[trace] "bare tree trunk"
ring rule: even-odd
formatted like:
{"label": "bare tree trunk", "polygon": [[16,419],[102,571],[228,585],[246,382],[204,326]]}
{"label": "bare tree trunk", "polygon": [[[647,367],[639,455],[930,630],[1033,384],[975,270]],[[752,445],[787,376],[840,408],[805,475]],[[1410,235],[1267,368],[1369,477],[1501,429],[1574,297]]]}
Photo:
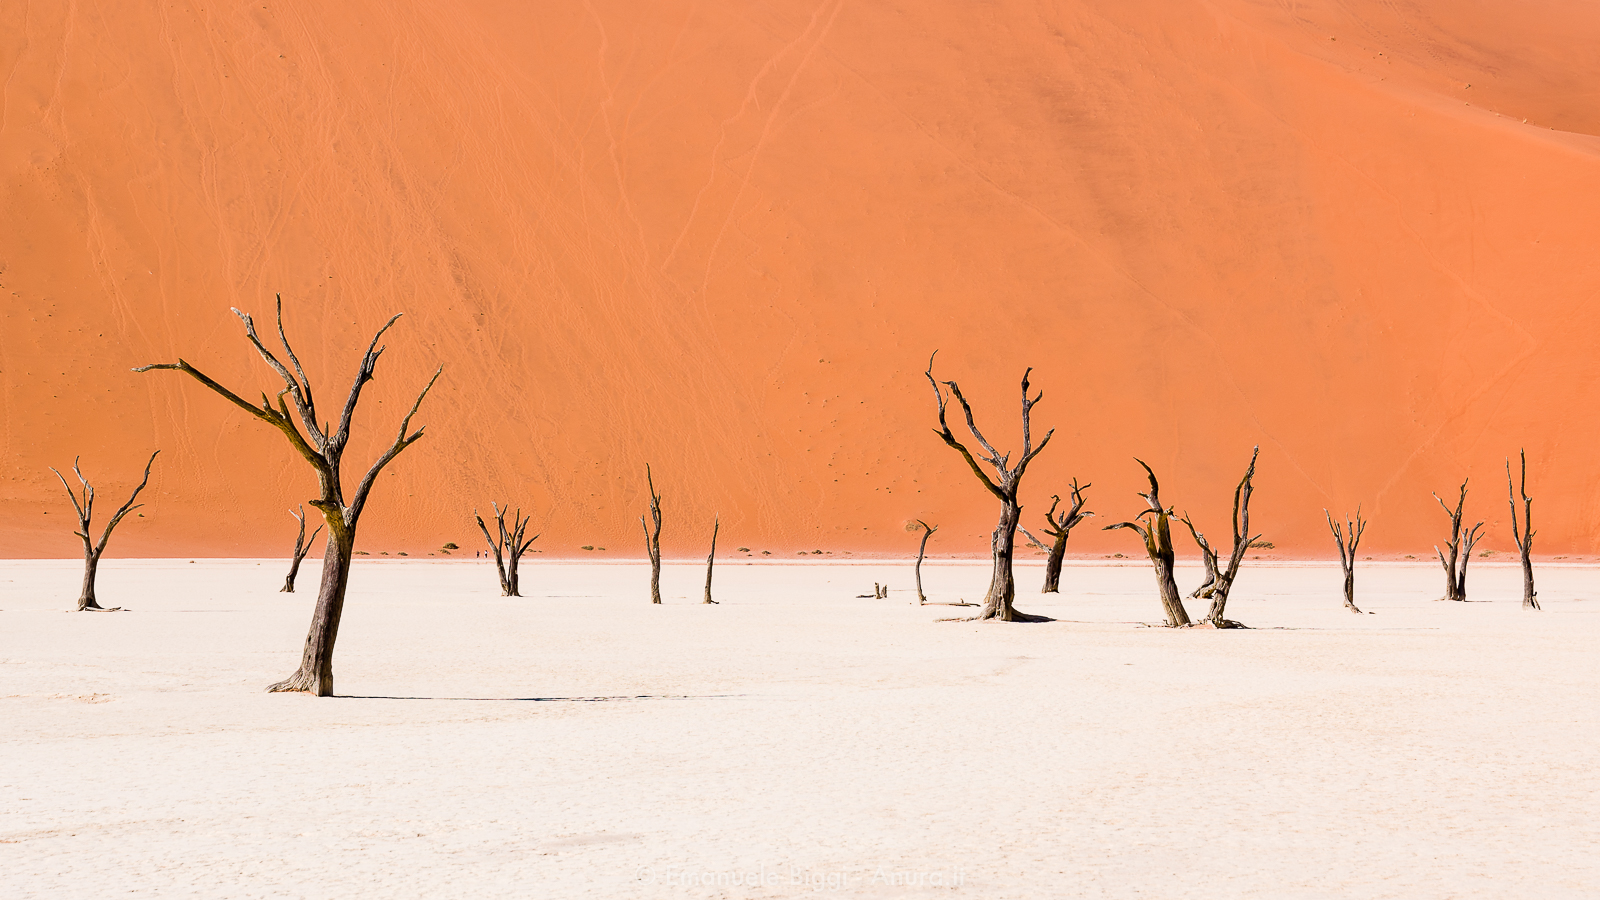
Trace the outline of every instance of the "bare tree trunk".
{"label": "bare tree trunk", "polygon": [[1002,502],[1001,515],[991,539],[992,561],[992,572],[990,585],[982,602],[982,608],[978,616],[980,620],[993,619],[1004,621],[1017,621],[1021,615],[1014,609],[1015,587],[1013,567],[1015,535],[1020,518],[1020,506],[1013,500],[1009,499]]}
{"label": "bare tree trunk", "polygon": [[1521,462],[1521,493],[1524,510],[1519,532],[1519,526],[1515,490],[1508,459],[1506,465],[1508,484],[1508,498],[1511,510],[1511,521],[1515,542],[1518,547],[1523,575],[1523,590],[1522,609],[1540,610],[1536,595],[1531,559],[1531,545],[1534,534],[1531,521],[1531,500],[1526,491],[1526,452],[1522,449],[1519,453]]}
{"label": "bare tree trunk", "polygon": [[712,580],[716,541],[720,524],[718,519],[714,516],[714,528],[711,540],[711,546],[707,561],[707,571],[703,604],[717,604],[712,595]]}
{"label": "bare tree trunk", "polygon": [[[1346,519],[1343,528],[1331,519],[1331,514],[1325,509],[1325,518],[1336,540],[1344,579],[1344,604],[1347,609],[1357,614],[1363,613],[1354,603],[1354,566],[1357,547],[1367,523],[1361,518],[1359,506],[1353,521]],[[1348,544],[1344,541],[1347,534],[1349,539]]]}
{"label": "bare tree trunk", "polygon": [[285,386],[273,399],[263,392],[260,406],[245,400],[180,358],[177,363],[146,365],[133,371],[174,370],[183,372],[246,412],[278,429],[294,449],[317,473],[320,497],[309,502],[322,513],[328,532],[319,596],[305,644],[301,666],[293,676],[269,687],[268,691],[303,691],[327,697],[333,690],[331,660],[344,600],[357,526],[378,474],[400,453],[422,438],[423,430],[410,431],[410,424],[443,369],[437,369],[402,419],[395,438],[367,470],[348,504],[344,500],[341,466],[362,389],[371,379],[384,348],[377,343],[400,316],[394,315],[377,331],[362,359],[336,427],[318,417],[311,384],[284,333],[280,296],[277,305],[278,334],[288,365],[262,344],[250,315],[234,310],[245,326],[246,337],[261,358],[278,374]]}
{"label": "bare tree trunk", "polygon": [[[946,395],[932,375],[932,357],[926,375],[936,394],[940,427],[937,432],[946,444],[959,452],[981,482],[1001,503],[1001,514],[991,542],[994,571],[979,615],[974,619],[1027,622],[1050,621],[1047,617],[1024,614],[1014,609],[1015,585],[1012,567],[1016,531],[1020,522],[1021,507],[1018,501],[1020,483],[1027,466],[1045,447],[1053,435],[1053,428],[1035,448],[1031,442],[1031,408],[1042,398],[1042,394],[1029,398],[1029,376],[1031,369],[1026,370],[1021,382],[1023,447],[1021,459],[1012,467],[1009,462],[1010,454],[1000,454],[977,428],[971,408],[954,380],[943,383],[962,408],[968,429],[987,455],[978,458],[956,439],[946,420]],[[992,480],[979,464],[979,458],[995,470],[996,477]]]}
{"label": "bare tree trunk", "polygon": [[482,518],[474,511],[475,520],[485,537],[494,558],[503,596],[520,598],[519,561],[539,535],[524,540],[525,531],[531,520],[521,517],[519,507],[513,514],[513,522],[509,529],[505,521],[506,510],[501,510],[496,502],[492,502],[497,524],[497,535],[491,534]]}
{"label": "bare tree trunk", "polygon": [[917,521],[923,532],[919,547],[915,568],[916,591],[919,605],[924,605],[928,602],[923,591],[922,581],[920,575],[920,567],[924,559],[926,545],[931,534],[937,530],[937,526],[931,526],[919,519]]}
{"label": "bare tree trunk", "polygon": [[647,482],[651,496],[650,511],[653,528],[645,522],[645,518],[641,515],[641,524],[647,537],[647,551],[651,565],[651,602],[658,605],[662,603],[660,591],[660,576],[661,566],[660,537],[662,518],[660,505],[661,497],[654,489],[650,468],[647,464]]}
{"label": "bare tree trunk", "polygon": [[1061,497],[1053,495],[1051,508],[1046,514],[1047,527],[1044,531],[1054,539],[1049,550],[1042,593],[1059,592],[1059,581],[1070,531],[1084,519],[1094,516],[1093,512],[1083,511],[1084,500],[1081,493],[1093,485],[1087,484],[1079,486],[1074,478],[1071,491],[1072,501],[1070,509],[1058,517],[1055,512]]}
{"label": "bare tree trunk", "polygon": [[[75,533],[83,542],[85,558],[85,573],[76,607],[76,611],[95,611],[106,610],[97,601],[95,587],[98,565],[113,530],[129,512],[143,506],[134,502],[147,485],[154,460],[160,451],[153,452],[145,468],[142,480],[124,504],[109,519],[97,543],[90,538],[95,490],[80,470],[78,457],[74,461],[73,470],[81,486],[81,496],[73,490],[59,471],[51,467],[66,490],[77,514],[80,529]],[[116,611],[121,607],[112,607],[110,611]]]}
{"label": "bare tree trunk", "polygon": [[[1451,535],[1447,543],[1448,555],[1436,545],[1435,549],[1446,575],[1445,601],[1464,601],[1466,597],[1466,571],[1472,548],[1480,537],[1478,533],[1484,523],[1479,521],[1463,536],[1462,521],[1464,503],[1468,488],[1468,481],[1464,480],[1461,486],[1457,507],[1452,511],[1437,494],[1432,495],[1451,519]],[[1465,540],[1465,553],[1460,552]]]}
{"label": "bare tree trunk", "polygon": [[1207,545],[1191,523],[1189,527],[1207,557],[1207,566],[1211,576],[1209,589],[1204,589],[1211,602],[1209,611],[1202,621],[1216,628],[1240,628],[1245,626],[1226,617],[1226,605],[1243,560],[1250,546],[1260,535],[1250,535],[1249,504],[1253,491],[1253,477],[1259,452],[1258,446],[1253,449],[1252,458],[1235,491],[1231,522],[1232,534],[1232,551],[1227,565],[1219,568],[1217,553]]}
{"label": "bare tree trunk", "polygon": [[86,554],[85,563],[85,569],[80,594],[77,603],[76,611],[97,610],[105,609],[97,601],[95,587],[100,554],[91,550]]}
{"label": "bare tree trunk", "polygon": [[[1106,526],[1104,530],[1129,529],[1136,531],[1142,539],[1155,572],[1160,598],[1168,627],[1188,627],[1191,622],[1182,601],[1174,576],[1175,554],[1171,539],[1170,526],[1171,510],[1163,506],[1159,498],[1159,485],[1152,469],[1141,460],[1135,459],[1147,472],[1151,489],[1148,494],[1140,494],[1146,501],[1149,508],[1141,512],[1135,520],[1116,523]],[[1136,520],[1148,515],[1152,517],[1149,526],[1142,525]]]}
{"label": "bare tree trunk", "polygon": [[332,658],[341,618],[353,554],[353,535],[347,529],[330,529],[325,545],[324,559],[317,603],[304,645],[301,665],[292,676],[269,687],[268,692],[305,692],[320,696],[331,696],[333,692]]}
{"label": "bare tree trunk", "polygon": [[297,511],[291,511],[291,515],[299,521],[299,527],[295,547],[293,553],[291,566],[286,576],[284,587],[279,591],[293,593],[299,568],[304,557],[324,526],[319,524],[308,542],[305,538],[305,522],[303,506]]}

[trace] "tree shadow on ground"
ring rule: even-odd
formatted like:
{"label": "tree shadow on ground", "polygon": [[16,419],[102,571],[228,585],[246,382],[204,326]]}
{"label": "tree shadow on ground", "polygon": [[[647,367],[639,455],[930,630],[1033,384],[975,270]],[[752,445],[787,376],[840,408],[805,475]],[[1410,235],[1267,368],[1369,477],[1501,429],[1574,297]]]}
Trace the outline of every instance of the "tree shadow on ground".
{"label": "tree shadow on ground", "polygon": [[739,698],[746,695],[646,695],[587,696],[567,697],[441,697],[419,696],[367,695],[332,695],[336,699],[420,700],[443,701],[506,702],[606,702],[652,700],[726,699]]}

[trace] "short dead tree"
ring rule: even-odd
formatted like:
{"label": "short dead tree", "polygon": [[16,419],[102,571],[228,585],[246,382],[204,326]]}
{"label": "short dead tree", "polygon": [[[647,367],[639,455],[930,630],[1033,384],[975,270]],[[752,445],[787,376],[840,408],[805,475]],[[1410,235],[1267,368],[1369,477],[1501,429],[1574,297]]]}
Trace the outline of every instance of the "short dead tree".
{"label": "short dead tree", "polygon": [[650,493],[650,513],[651,523],[647,523],[644,516],[641,516],[641,524],[644,529],[647,540],[647,550],[651,565],[651,604],[661,604],[660,583],[661,562],[660,535],[662,521],[660,504],[661,496],[655,491],[649,466],[647,465],[647,482]]}
{"label": "short dead tree", "polygon": [[[1163,506],[1159,498],[1159,485],[1152,469],[1141,460],[1135,459],[1147,472],[1151,492],[1138,494],[1146,501],[1149,508],[1139,513],[1133,521],[1125,521],[1105,526],[1103,530],[1128,529],[1136,531],[1142,539],[1155,571],[1160,598],[1169,627],[1188,627],[1191,623],[1179,593],[1174,576],[1175,552],[1172,545],[1170,524],[1172,509]],[[1151,517],[1147,526],[1139,523],[1146,515]]]}
{"label": "short dead tree", "polygon": [[716,541],[720,524],[718,518],[714,516],[714,527],[711,539],[711,545],[707,561],[707,570],[703,604],[716,604],[712,594],[712,580]]}
{"label": "short dead tree", "polygon": [[[972,411],[954,380],[943,383],[962,408],[968,429],[987,455],[975,458],[973,453],[955,437],[946,421],[946,395],[932,375],[932,356],[929,367],[925,374],[936,393],[939,427],[936,432],[948,446],[958,451],[980,481],[1001,503],[1001,513],[991,540],[993,572],[980,612],[971,620],[992,620],[1026,622],[1051,621],[1046,617],[1021,613],[1014,609],[1015,587],[1013,564],[1016,532],[1020,522],[1021,505],[1018,501],[1018,491],[1027,466],[1047,445],[1053,434],[1053,428],[1036,447],[1032,447],[1030,426],[1031,409],[1042,397],[1042,392],[1029,398],[1029,367],[1021,379],[1022,407],[1021,411],[1023,443],[1020,457],[1013,467],[1010,462],[1011,454],[998,452],[977,428]],[[991,478],[978,463],[980,459],[994,469],[995,477]]]}
{"label": "short dead tree", "polygon": [[364,385],[373,379],[374,368],[385,348],[377,345],[383,334],[401,317],[397,313],[377,331],[362,358],[335,428],[318,418],[311,385],[283,330],[280,296],[277,306],[278,335],[287,359],[288,366],[261,342],[251,317],[235,309],[234,313],[242,320],[249,343],[284,382],[273,401],[263,390],[260,406],[243,399],[185,361],[136,367],[135,372],[170,369],[183,372],[246,412],[279,430],[317,475],[321,496],[308,502],[322,513],[328,530],[319,594],[298,670],[292,676],[267,688],[271,691],[295,691],[329,697],[333,691],[332,657],[345,598],[358,523],[379,473],[399,454],[424,436],[421,428],[412,433],[410,423],[442,371],[442,365],[423,387],[402,420],[393,441],[370,466],[347,504],[341,474],[342,457],[349,439],[351,424]]}
{"label": "short dead tree", "polygon": [[485,537],[495,560],[503,597],[521,597],[519,586],[519,567],[521,558],[540,535],[524,539],[525,532],[531,520],[521,517],[519,508],[513,514],[513,521],[509,527],[505,521],[506,510],[499,509],[497,503],[491,502],[497,524],[497,534],[491,534],[481,516],[474,509],[474,517]]}
{"label": "short dead tree", "polygon": [[1187,514],[1180,520],[1188,527],[1203,556],[1207,577],[1205,582],[1191,594],[1191,598],[1211,600],[1209,611],[1201,621],[1217,628],[1237,628],[1246,627],[1225,617],[1226,604],[1243,559],[1251,544],[1262,536],[1249,534],[1249,503],[1253,488],[1253,477],[1259,450],[1257,446],[1253,451],[1251,462],[1235,490],[1233,512],[1231,521],[1233,542],[1230,557],[1226,565],[1218,567],[1219,554],[1196,528]]}
{"label": "short dead tree", "polygon": [[1536,597],[1531,559],[1531,544],[1534,533],[1531,523],[1531,499],[1526,492],[1526,462],[1525,449],[1519,452],[1521,463],[1521,478],[1520,491],[1524,509],[1519,532],[1516,497],[1508,458],[1506,464],[1508,483],[1508,497],[1511,509],[1511,521],[1515,542],[1519,550],[1523,576],[1523,591],[1522,608],[1537,610],[1541,609]]}
{"label": "short dead tree", "polygon": [[1331,514],[1325,509],[1325,518],[1336,541],[1340,556],[1340,561],[1344,577],[1344,607],[1357,615],[1362,613],[1354,602],[1354,566],[1357,547],[1367,523],[1362,519],[1359,506],[1353,521],[1347,518],[1342,526],[1331,518]]}
{"label": "short dead tree", "polygon": [[1467,569],[1473,548],[1481,536],[1480,531],[1484,524],[1481,520],[1463,534],[1462,521],[1465,499],[1468,489],[1468,481],[1464,480],[1461,486],[1457,505],[1453,512],[1435,492],[1434,498],[1451,519],[1451,535],[1446,545],[1449,551],[1448,555],[1435,544],[1435,549],[1444,568],[1446,576],[1445,596],[1440,599],[1448,601],[1465,601],[1467,594],[1466,589]]}
{"label": "short dead tree", "polygon": [[920,605],[925,605],[928,601],[924,594],[920,572],[920,567],[924,559],[926,546],[931,534],[938,530],[938,526],[931,526],[919,519],[915,521],[922,532],[915,568],[915,581],[918,603]]}
{"label": "short dead tree", "polygon": [[98,565],[113,530],[127,514],[143,505],[133,503],[147,485],[152,464],[159,450],[153,453],[145,468],[143,478],[127,500],[108,521],[98,541],[94,541],[90,536],[95,491],[80,470],[78,459],[74,459],[73,470],[81,485],[81,498],[67,482],[59,471],[51,466],[51,471],[58,475],[75,509],[79,523],[79,529],[75,534],[81,538],[84,547],[85,569],[79,598],[76,607],[77,611],[117,611],[120,607],[105,608],[98,604],[95,587]]}
{"label": "short dead tree", "polygon": [[1048,546],[1023,528],[1024,533],[1039,546],[1048,549],[1044,581],[1041,593],[1059,592],[1059,581],[1070,531],[1085,519],[1094,516],[1093,512],[1083,510],[1084,500],[1081,493],[1093,485],[1087,484],[1079,486],[1074,478],[1071,490],[1072,499],[1070,508],[1059,515],[1055,512],[1062,498],[1053,494],[1051,508],[1046,514],[1047,525],[1043,530],[1052,540]]}
{"label": "short dead tree", "polygon": [[302,561],[324,526],[320,523],[312,534],[310,540],[306,540],[305,529],[305,518],[302,504],[298,510],[290,510],[291,515],[299,522],[297,538],[292,557],[291,567],[286,575],[284,586],[279,591],[293,593],[295,590],[295,581]]}

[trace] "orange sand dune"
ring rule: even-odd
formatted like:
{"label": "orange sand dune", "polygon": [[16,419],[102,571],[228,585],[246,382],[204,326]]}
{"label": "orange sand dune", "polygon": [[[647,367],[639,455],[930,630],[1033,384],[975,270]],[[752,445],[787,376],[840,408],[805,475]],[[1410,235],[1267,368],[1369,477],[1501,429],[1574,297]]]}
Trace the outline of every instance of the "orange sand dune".
{"label": "orange sand dune", "polygon": [[[1034,427],[1058,431],[1024,486],[1030,525],[1075,475],[1105,522],[1138,511],[1138,454],[1164,475],[1164,497],[1217,537],[1250,446],[1262,445],[1255,520],[1280,553],[1327,554],[1322,508],[1367,511],[1372,552],[1429,554],[1445,520],[1432,499],[1472,475],[1469,517],[1490,520],[1489,548],[1509,549],[1502,460],[1526,446],[1543,553],[1600,551],[1600,471],[1593,466],[1600,189],[1600,7],[1588,2],[1159,2],[950,5],[751,2],[515,4],[477,0],[143,4],[136,2],[0,5],[0,478],[0,554],[61,557],[78,551],[53,474],[79,455],[114,507],[151,449],[162,448],[147,505],[111,545],[122,556],[285,553],[295,523],[283,512],[315,490],[279,435],[173,373],[132,374],[129,367],[182,357],[244,393],[275,389],[228,307],[269,317],[274,292],[284,294],[289,328],[332,416],[368,336],[390,313],[403,311],[362,412],[352,469],[371,457],[435,364],[446,372],[420,416],[430,435],[398,460],[378,489],[360,543],[373,554],[476,544],[470,511],[498,498],[532,511],[546,555],[637,554],[647,461],[665,498],[667,553],[701,554],[715,512],[728,550],[908,552],[910,518],[942,524],[931,550],[982,553],[995,512],[989,498],[930,432],[934,402],[921,370],[938,347],[938,374],[961,381],[991,438],[1017,446],[1017,380],[1027,365],[1045,394]],[[1134,538],[1084,529],[1072,543],[1084,553],[1135,552]]]}

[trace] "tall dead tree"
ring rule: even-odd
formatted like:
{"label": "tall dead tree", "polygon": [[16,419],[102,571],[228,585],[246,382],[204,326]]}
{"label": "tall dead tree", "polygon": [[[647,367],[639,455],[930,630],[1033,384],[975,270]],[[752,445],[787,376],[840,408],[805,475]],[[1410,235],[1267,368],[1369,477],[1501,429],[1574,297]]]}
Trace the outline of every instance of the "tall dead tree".
{"label": "tall dead tree", "polygon": [[1467,568],[1473,548],[1481,536],[1480,531],[1484,524],[1481,520],[1463,534],[1462,521],[1465,499],[1468,489],[1468,480],[1463,480],[1457,505],[1453,512],[1435,492],[1434,498],[1451,519],[1451,535],[1446,545],[1449,550],[1448,556],[1435,544],[1435,549],[1445,570],[1446,578],[1445,596],[1440,599],[1448,601],[1464,601],[1466,597],[1466,586]]}
{"label": "tall dead tree", "polygon": [[1522,608],[1539,610],[1540,606],[1536,598],[1531,560],[1531,544],[1534,533],[1531,522],[1531,499],[1526,492],[1526,462],[1525,449],[1519,452],[1521,463],[1521,478],[1520,491],[1524,509],[1519,533],[1516,497],[1508,458],[1506,464],[1508,483],[1508,498],[1511,509],[1511,523],[1513,527],[1514,540],[1519,549],[1523,576],[1523,593]]}
{"label": "tall dead tree", "polygon": [[921,539],[915,567],[915,579],[917,596],[919,605],[925,605],[927,601],[924,594],[920,574],[920,567],[924,559],[926,545],[932,533],[938,530],[938,526],[931,526],[919,519],[915,520],[923,532]]}
{"label": "tall dead tree", "polygon": [[1347,609],[1358,614],[1362,612],[1354,602],[1354,566],[1357,546],[1367,523],[1362,521],[1359,506],[1353,521],[1347,518],[1343,526],[1331,519],[1331,514],[1325,509],[1325,517],[1338,547],[1344,578],[1344,604]]}
{"label": "tall dead tree", "polygon": [[1249,528],[1249,503],[1253,490],[1253,477],[1259,450],[1256,446],[1247,470],[1235,490],[1231,522],[1233,543],[1229,560],[1225,566],[1218,566],[1219,555],[1196,528],[1186,513],[1181,520],[1188,527],[1202,554],[1208,579],[1190,595],[1196,599],[1207,599],[1211,601],[1208,613],[1201,621],[1217,628],[1244,628],[1240,623],[1226,618],[1225,607],[1242,561],[1250,546],[1260,535],[1251,536]]}
{"label": "tall dead tree", "polygon": [[647,540],[647,550],[651,565],[651,604],[661,604],[660,585],[661,558],[660,547],[660,534],[662,521],[660,504],[661,496],[654,490],[650,469],[647,463],[647,482],[650,493],[650,517],[653,523],[653,531],[651,524],[647,524],[644,516],[641,516],[641,524],[644,529]]}
{"label": "tall dead tree", "polygon": [[719,520],[714,515],[714,527],[711,539],[711,545],[707,561],[707,571],[703,604],[717,604],[712,595],[712,580],[716,541],[719,528]]}
{"label": "tall dead tree", "polygon": [[293,593],[295,589],[295,582],[301,562],[318,535],[322,530],[324,526],[320,523],[312,534],[310,540],[306,540],[305,531],[305,518],[302,504],[297,511],[291,509],[290,514],[299,522],[298,532],[290,568],[285,579],[285,584],[279,591]]}
{"label": "tall dead tree", "polygon": [[260,406],[245,400],[181,359],[177,363],[148,365],[133,370],[139,372],[167,369],[183,372],[243,410],[281,431],[293,449],[316,471],[321,496],[308,502],[322,513],[328,530],[319,594],[298,670],[291,677],[270,686],[267,690],[307,692],[323,697],[333,694],[332,657],[345,598],[358,523],[378,475],[395,457],[423,437],[422,428],[410,432],[410,423],[442,371],[442,366],[433,374],[402,419],[396,437],[369,467],[347,504],[340,470],[353,418],[364,385],[373,379],[373,371],[384,349],[377,342],[401,315],[395,315],[376,332],[363,357],[335,428],[319,419],[310,382],[283,332],[281,296],[277,304],[278,335],[289,366],[262,344],[250,315],[232,310],[243,322],[247,339],[264,361],[278,374],[284,385],[273,400],[263,391]]}
{"label": "tall dead tree", "polygon": [[[153,462],[160,450],[153,452],[145,468],[143,478],[127,500],[108,521],[98,541],[94,541],[89,535],[96,491],[81,472],[78,458],[74,459],[73,470],[81,485],[81,498],[67,482],[59,471],[51,467],[65,488],[74,507],[79,521],[79,529],[75,534],[81,538],[84,547],[85,571],[76,609],[80,611],[97,611],[106,610],[97,601],[95,586],[98,565],[113,530],[127,514],[143,505],[133,503],[147,484]],[[113,612],[121,607],[112,607]]]}
{"label": "tall dead tree", "polygon": [[524,539],[525,532],[531,520],[521,517],[519,508],[513,514],[513,521],[509,529],[505,520],[505,513],[510,510],[499,510],[497,503],[492,502],[497,524],[497,534],[491,534],[481,516],[474,509],[474,517],[485,537],[495,560],[503,597],[521,597],[519,586],[519,567],[521,558],[539,535]]}
{"label": "tall dead tree", "polygon": [[[1021,379],[1023,444],[1020,458],[1013,468],[1010,463],[1011,453],[1000,454],[981,433],[975,423],[973,413],[955,381],[942,382],[962,408],[968,429],[987,455],[977,457],[955,437],[946,421],[946,395],[932,375],[933,360],[931,356],[929,367],[925,374],[936,393],[939,427],[936,432],[947,445],[958,451],[980,481],[1001,502],[1001,513],[991,540],[993,572],[980,612],[973,620],[991,620],[1028,622],[1049,621],[1047,617],[1024,614],[1014,609],[1015,585],[1013,567],[1015,536],[1020,520],[1021,506],[1017,499],[1021,481],[1028,465],[1045,447],[1053,435],[1052,428],[1037,447],[1032,447],[1030,425],[1031,409],[1042,397],[1042,392],[1029,398],[1029,367]],[[992,479],[979,464],[980,459],[994,469],[995,475]]]}
{"label": "tall dead tree", "polygon": [[[1043,530],[1052,540],[1047,558],[1044,581],[1041,593],[1059,592],[1059,581],[1070,531],[1085,519],[1094,516],[1093,512],[1083,510],[1084,500],[1082,492],[1093,485],[1087,484],[1079,486],[1074,478],[1071,490],[1071,507],[1058,516],[1056,511],[1061,499],[1058,495],[1052,495],[1052,504],[1045,517],[1047,525]],[[1035,538],[1035,543],[1044,544]]]}
{"label": "tall dead tree", "polygon": [[[1142,538],[1155,571],[1159,594],[1169,627],[1185,627],[1191,624],[1177,587],[1174,575],[1175,553],[1172,545],[1170,525],[1173,510],[1163,506],[1159,498],[1159,484],[1151,468],[1141,460],[1135,459],[1147,472],[1151,492],[1138,494],[1146,501],[1149,508],[1139,513],[1134,520],[1115,523],[1107,526],[1102,530],[1129,529],[1136,531]],[[1151,515],[1148,526],[1140,524],[1139,520]]]}

